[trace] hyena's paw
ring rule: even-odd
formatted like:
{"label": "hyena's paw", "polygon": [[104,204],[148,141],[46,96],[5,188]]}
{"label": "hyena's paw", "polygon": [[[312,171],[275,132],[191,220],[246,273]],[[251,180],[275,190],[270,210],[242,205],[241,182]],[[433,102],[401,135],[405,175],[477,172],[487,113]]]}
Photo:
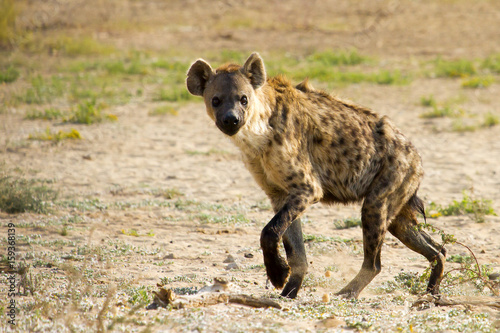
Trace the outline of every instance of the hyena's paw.
{"label": "hyena's paw", "polygon": [[265,263],[267,274],[271,282],[275,287],[280,289],[284,286],[290,272],[290,268],[285,260],[278,256],[266,261],[265,259]]}
{"label": "hyena's paw", "polygon": [[343,288],[343,289],[335,294],[336,295],[346,299],[357,299],[360,293],[360,291],[352,290],[354,289]]}

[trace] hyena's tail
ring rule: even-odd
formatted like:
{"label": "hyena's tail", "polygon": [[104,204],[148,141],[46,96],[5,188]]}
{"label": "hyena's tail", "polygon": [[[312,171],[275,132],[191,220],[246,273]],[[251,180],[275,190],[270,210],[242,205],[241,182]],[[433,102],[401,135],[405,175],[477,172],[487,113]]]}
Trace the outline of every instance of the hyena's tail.
{"label": "hyena's tail", "polygon": [[424,220],[426,223],[426,217],[424,203],[417,195],[416,192],[410,199],[408,202],[408,205],[414,210],[423,215]]}

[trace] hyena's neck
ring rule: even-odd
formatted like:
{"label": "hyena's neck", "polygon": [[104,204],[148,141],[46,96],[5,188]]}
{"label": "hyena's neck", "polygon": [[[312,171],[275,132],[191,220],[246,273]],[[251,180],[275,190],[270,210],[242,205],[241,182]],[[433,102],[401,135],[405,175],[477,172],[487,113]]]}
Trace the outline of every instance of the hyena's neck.
{"label": "hyena's neck", "polygon": [[272,105],[269,94],[269,87],[266,85],[255,92],[255,99],[251,106],[252,109],[248,112],[249,117],[246,121],[245,125],[241,128],[239,132],[231,138],[236,145],[241,149],[243,153],[252,156],[256,156],[262,153],[266,146],[272,136],[272,129],[269,124],[269,119],[272,113]]}

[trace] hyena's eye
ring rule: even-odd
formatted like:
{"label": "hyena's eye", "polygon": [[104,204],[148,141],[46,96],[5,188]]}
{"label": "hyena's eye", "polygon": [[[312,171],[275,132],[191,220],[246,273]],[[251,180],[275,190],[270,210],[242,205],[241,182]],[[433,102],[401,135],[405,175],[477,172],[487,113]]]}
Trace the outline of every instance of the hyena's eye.
{"label": "hyena's eye", "polygon": [[221,100],[217,97],[213,97],[212,101],[212,105],[213,107],[217,107],[221,104]]}
{"label": "hyena's eye", "polygon": [[240,103],[244,106],[245,106],[249,103],[248,102],[247,96],[243,95],[240,100]]}

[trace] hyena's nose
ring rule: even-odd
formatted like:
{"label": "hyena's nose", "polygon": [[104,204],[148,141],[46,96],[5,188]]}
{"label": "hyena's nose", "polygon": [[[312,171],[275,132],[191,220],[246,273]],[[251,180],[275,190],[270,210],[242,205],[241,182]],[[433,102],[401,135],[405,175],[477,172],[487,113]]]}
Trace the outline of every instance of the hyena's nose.
{"label": "hyena's nose", "polygon": [[243,125],[243,123],[240,117],[236,114],[232,112],[227,112],[227,113],[223,115],[218,119],[217,124],[217,125],[221,131],[227,135],[231,136],[237,133],[242,125]]}
{"label": "hyena's nose", "polygon": [[224,116],[223,121],[224,126],[228,128],[228,129],[234,126],[237,126],[239,122],[239,119],[233,113],[229,113]]}

